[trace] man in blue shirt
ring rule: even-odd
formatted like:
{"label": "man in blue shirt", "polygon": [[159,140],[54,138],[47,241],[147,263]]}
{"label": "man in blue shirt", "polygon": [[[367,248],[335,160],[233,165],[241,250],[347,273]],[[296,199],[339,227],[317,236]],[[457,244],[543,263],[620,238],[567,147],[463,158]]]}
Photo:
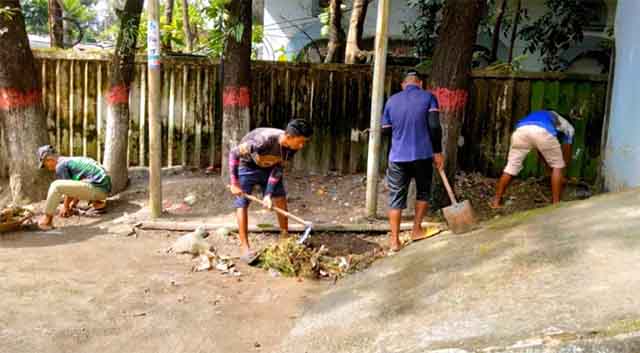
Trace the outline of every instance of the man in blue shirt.
{"label": "man in blue shirt", "polygon": [[423,218],[427,211],[433,170],[433,166],[442,170],[444,162],[442,154],[442,130],[440,124],[438,103],[435,96],[422,89],[422,81],[416,71],[408,71],[402,84],[402,91],[390,97],[385,106],[382,121],[383,131],[391,133],[392,140],[387,173],[387,182],[389,189],[389,219],[391,227],[390,247],[393,252],[400,249],[399,233],[402,210],[406,208],[408,189],[411,179],[415,179],[417,192],[416,199],[414,222],[412,233],[412,239],[420,239],[425,237],[425,231],[421,225]]}
{"label": "man in blue shirt", "polygon": [[546,163],[552,170],[551,178],[552,194],[552,203],[559,203],[564,180],[563,171],[570,159],[571,153],[571,146],[574,134],[574,127],[564,118],[554,111],[540,110],[532,113],[520,120],[516,125],[516,129],[512,135],[507,165],[497,185],[496,194],[490,205],[494,208],[500,208],[503,195],[512,179],[522,170],[523,162],[530,150],[535,148],[543,158]]}

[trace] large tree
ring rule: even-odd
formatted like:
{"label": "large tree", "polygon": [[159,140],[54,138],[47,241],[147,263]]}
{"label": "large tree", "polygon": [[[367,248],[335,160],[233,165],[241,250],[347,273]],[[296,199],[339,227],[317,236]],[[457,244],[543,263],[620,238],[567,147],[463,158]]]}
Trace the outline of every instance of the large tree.
{"label": "large tree", "polygon": [[362,41],[364,29],[364,26],[367,10],[370,0],[353,0],[351,17],[350,20],[350,24],[347,39],[345,57],[345,63],[350,64],[354,64],[365,60],[368,53],[362,50]]}
{"label": "large tree", "polygon": [[[447,175],[453,176],[457,166],[457,157],[458,140],[463,119],[463,112],[468,99],[469,78],[472,60],[473,46],[476,42],[478,27],[481,19],[486,14],[487,0],[447,0],[443,9],[443,18],[438,42],[435,49],[431,74],[429,84],[431,90],[437,97],[440,108],[440,118],[443,129],[443,151],[445,156]],[[439,203],[444,201],[445,195],[440,188],[435,188],[434,202]]]}
{"label": "large tree", "polygon": [[228,178],[228,153],[250,129],[251,83],[250,63],[252,30],[252,0],[233,0],[225,5],[229,15],[229,27],[227,31],[224,55],[223,121],[222,140],[222,174],[224,178]]}
{"label": "large tree", "polygon": [[48,0],[48,15],[49,35],[50,39],[51,47],[63,48],[64,43],[64,32],[62,16],[63,16],[63,9],[59,1],[60,0]]}
{"label": "large tree", "polygon": [[120,15],[120,29],[114,55],[111,64],[110,83],[107,98],[107,114],[104,165],[112,177],[112,192],[117,193],[127,187],[128,177],[127,153],[129,121],[129,90],[134,77],[135,70],[134,59],[141,13],[144,0],[127,0],[124,9]]}
{"label": "large tree", "polygon": [[[165,20],[165,25],[167,26],[171,26],[173,22],[174,0],[167,0],[165,7],[165,12],[164,16]],[[170,35],[172,34],[168,33],[167,36],[168,38],[163,37],[163,39],[162,43],[163,47],[162,49],[166,51],[171,51],[172,49],[172,45]]]}
{"label": "large tree", "polygon": [[19,204],[26,203],[43,199],[46,195],[47,186],[49,181],[39,169],[36,151],[39,146],[49,143],[46,120],[42,104],[41,89],[38,72],[29,44],[23,14],[18,0],[0,0],[0,64],[0,127],[3,131],[4,141],[9,167],[11,193],[14,202]]}
{"label": "large tree", "polygon": [[183,27],[184,32],[185,44],[186,52],[191,53],[193,50],[194,38],[192,29],[190,24],[189,9],[189,5],[187,0],[182,0]]}
{"label": "large tree", "polygon": [[342,0],[331,0],[329,7],[329,39],[327,55],[325,58],[325,63],[340,62],[344,62],[345,50],[345,34],[342,25]]}

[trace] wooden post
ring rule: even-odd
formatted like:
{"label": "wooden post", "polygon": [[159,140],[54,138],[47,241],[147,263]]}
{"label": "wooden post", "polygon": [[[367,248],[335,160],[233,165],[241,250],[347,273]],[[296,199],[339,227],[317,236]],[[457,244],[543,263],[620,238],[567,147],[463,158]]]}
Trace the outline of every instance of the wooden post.
{"label": "wooden post", "polygon": [[75,131],[74,127],[75,123],[74,108],[74,82],[75,78],[74,69],[75,64],[73,60],[70,61],[69,86],[69,102],[68,100],[69,117],[68,121],[69,127],[69,155],[74,157],[74,137]]}
{"label": "wooden post", "polygon": [[148,79],[149,101],[148,109],[149,115],[149,202],[152,218],[160,217],[162,210],[161,167],[162,160],[161,155],[161,141],[160,108],[161,89],[160,78],[160,42],[159,19],[159,7],[158,0],[149,0],[147,3],[148,7],[147,12],[149,17],[148,24],[147,44],[148,52]]}
{"label": "wooden post", "polygon": [[89,78],[88,71],[89,61],[84,61],[84,76],[83,99],[83,120],[82,143],[83,158],[88,156],[87,145],[88,124],[89,96],[88,92],[89,88],[88,84]]}
{"label": "wooden post", "polygon": [[167,150],[168,156],[168,166],[171,167],[173,166],[174,142],[175,116],[175,74],[177,66],[174,66],[170,72],[170,82],[169,95],[168,132],[168,146]]}
{"label": "wooden post", "polygon": [[387,49],[387,37],[389,5],[389,0],[380,0],[378,4],[378,9],[375,48],[375,60],[372,92],[371,115],[367,165],[366,205],[368,217],[376,217],[377,213],[378,185],[378,177],[380,160],[381,132],[381,115],[383,107],[383,102]]}
{"label": "wooden post", "polygon": [[96,95],[96,102],[97,137],[97,161],[102,164],[102,145],[103,137],[102,128],[103,130],[102,121],[102,65],[103,64],[99,63],[97,72]]}
{"label": "wooden post", "polygon": [[144,70],[141,70],[140,74],[141,78],[140,83],[140,105],[139,128],[139,143],[138,147],[139,151],[139,166],[145,166],[146,164],[145,158],[146,154],[145,137],[145,126],[146,104],[146,78]]}

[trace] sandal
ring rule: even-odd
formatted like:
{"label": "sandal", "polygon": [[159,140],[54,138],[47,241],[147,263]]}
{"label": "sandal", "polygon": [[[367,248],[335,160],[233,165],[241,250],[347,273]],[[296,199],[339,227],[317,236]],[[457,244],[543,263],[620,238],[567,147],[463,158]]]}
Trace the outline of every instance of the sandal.
{"label": "sandal", "polygon": [[260,257],[260,253],[252,250],[245,254],[240,257],[240,260],[247,264],[247,265],[251,265],[255,263],[259,258]]}
{"label": "sandal", "polygon": [[442,233],[443,229],[436,227],[427,227],[426,231],[425,229],[423,233],[423,234],[417,237],[411,237],[411,241],[414,242],[430,238],[436,235]]}

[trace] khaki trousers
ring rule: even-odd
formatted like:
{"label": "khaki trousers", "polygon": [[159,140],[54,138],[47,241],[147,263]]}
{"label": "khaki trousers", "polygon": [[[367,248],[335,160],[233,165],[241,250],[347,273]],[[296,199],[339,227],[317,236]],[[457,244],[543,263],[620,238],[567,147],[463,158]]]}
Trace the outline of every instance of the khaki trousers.
{"label": "khaki trousers", "polygon": [[57,208],[64,196],[88,201],[101,200],[106,200],[108,196],[105,192],[94,186],[86,182],[70,180],[56,180],[50,185],[48,193],[45,211],[46,215],[54,215]]}

